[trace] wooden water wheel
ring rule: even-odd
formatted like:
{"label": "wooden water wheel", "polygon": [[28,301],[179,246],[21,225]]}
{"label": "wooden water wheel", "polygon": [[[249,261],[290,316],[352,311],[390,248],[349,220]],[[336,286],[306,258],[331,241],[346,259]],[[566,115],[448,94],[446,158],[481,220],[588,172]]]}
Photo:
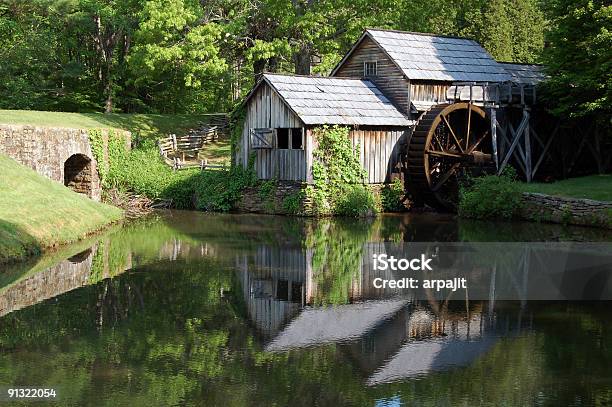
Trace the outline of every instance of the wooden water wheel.
{"label": "wooden water wheel", "polygon": [[462,178],[469,174],[473,175],[492,165],[490,123],[483,109],[470,103],[457,103],[436,105],[422,115],[416,124],[407,147],[405,158],[407,172],[406,183],[407,190],[418,203],[424,203],[435,208],[445,210],[454,210],[458,200],[458,185]]}

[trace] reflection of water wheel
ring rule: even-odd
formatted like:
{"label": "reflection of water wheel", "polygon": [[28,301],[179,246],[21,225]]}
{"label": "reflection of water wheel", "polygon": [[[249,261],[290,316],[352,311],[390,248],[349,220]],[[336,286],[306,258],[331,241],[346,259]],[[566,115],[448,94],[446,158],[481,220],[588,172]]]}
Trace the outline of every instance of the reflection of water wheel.
{"label": "reflection of water wheel", "polygon": [[458,181],[464,175],[480,170],[492,160],[489,122],[483,109],[468,103],[438,104],[422,115],[415,127],[408,145],[406,157],[407,163],[407,190],[416,200],[438,209],[451,210],[455,208],[458,195]]}

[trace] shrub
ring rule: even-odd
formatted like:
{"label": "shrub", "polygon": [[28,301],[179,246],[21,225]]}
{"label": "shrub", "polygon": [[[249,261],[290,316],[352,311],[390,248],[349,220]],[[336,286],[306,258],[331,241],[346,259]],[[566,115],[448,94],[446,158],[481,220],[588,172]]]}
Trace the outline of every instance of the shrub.
{"label": "shrub", "polygon": [[296,215],[300,213],[302,209],[302,203],[305,197],[305,191],[298,191],[287,195],[283,198],[282,205],[283,209],[286,213]]}
{"label": "shrub", "polygon": [[182,209],[193,208],[212,211],[227,211],[231,209],[239,198],[244,187],[254,185],[256,180],[252,163],[247,171],[241,167],[234,167],[230,170],[208,171],[202,171],[198,168],[175,171],[163,162],[156,147],[151,146],[133,150],[121,156],[121,160],[111,160],[109,164],[105,188],[116,188],[121,191],[129,191],[146,196],[154,200],[163,199],[170,200],[173,207]]}
{"label": "shrub", "polygon": [[386,212],[399,212],[405,210],[406,208],[403,203],[403,199],[405,195],[404,188],[402,181],[398,178],[395,178],[391,184],[386,184],[381,190],[381,199],[382,209]]}
{"label": "shrub", "polygon": [[232,209],[240,198],[244,188],[253,186],[257,183],[257,178],[253,168],[252,159],[247,170],[240,166],[233,167],[229,170],[215,171],[203,171],[197,181],[194,187],[195,193],[195,203],[196,209],[208,211],[228,211]]}
{"label": "shrub", "polygon": [[364,185],[351,185],[346,187],[336,204],[335,213],[339,215],[356,217],[371,216],[380,211],[380,200],[374,195],[369,187]]}
{"label": "shrub", "polygon": [[522,205],[522,192],[516,178],[516,174],[513,168],[509,168],[499,176],[489,175],[471,179],[460,188],[460,198],[458,210],[460,216],[469,218],[488,219],[510,219],[516,216]]}

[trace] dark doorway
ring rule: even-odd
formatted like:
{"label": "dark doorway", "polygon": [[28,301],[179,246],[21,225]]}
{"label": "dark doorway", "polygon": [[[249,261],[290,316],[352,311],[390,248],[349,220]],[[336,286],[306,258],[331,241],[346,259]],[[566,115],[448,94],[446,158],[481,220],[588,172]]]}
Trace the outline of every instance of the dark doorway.
{"label": "dark doorway", "polygon": [[75,154],[68,158],[64,165],[64,185],[78,193],[84,194],[91,197],[92,191],[92,170],[91,159],[84,155],[80,154]]}

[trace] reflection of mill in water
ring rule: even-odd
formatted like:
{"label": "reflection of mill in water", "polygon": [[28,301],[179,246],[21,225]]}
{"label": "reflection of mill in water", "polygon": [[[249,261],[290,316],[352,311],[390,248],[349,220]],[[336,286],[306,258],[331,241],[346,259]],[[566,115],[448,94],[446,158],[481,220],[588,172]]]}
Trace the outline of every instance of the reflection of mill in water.
{"label": "reflection of mill in water", "polygon": [[[370,267],[362,267],[349,284],[349,303],[331,306],[309,306],[318,291],[312,268],[312,253],[299,247],[291,248],[284,247],[260,246],[252,256],[242,256],[237,261],[237,269],[250,321],[261,338],[265,349],[270,352],[281,352],[330,344],[338,345],[363,373],[369,386],[468,364],[490,349],[499,336],[501,330],[507,333],[521,326],[526,321],[500,321],[498,313],[493,312],[493,301],[483,308],[483,303],[422,301],[399,296],[396,290],[372,288]],[[384,249],[369,245],[369,250],[379,251]]]}

